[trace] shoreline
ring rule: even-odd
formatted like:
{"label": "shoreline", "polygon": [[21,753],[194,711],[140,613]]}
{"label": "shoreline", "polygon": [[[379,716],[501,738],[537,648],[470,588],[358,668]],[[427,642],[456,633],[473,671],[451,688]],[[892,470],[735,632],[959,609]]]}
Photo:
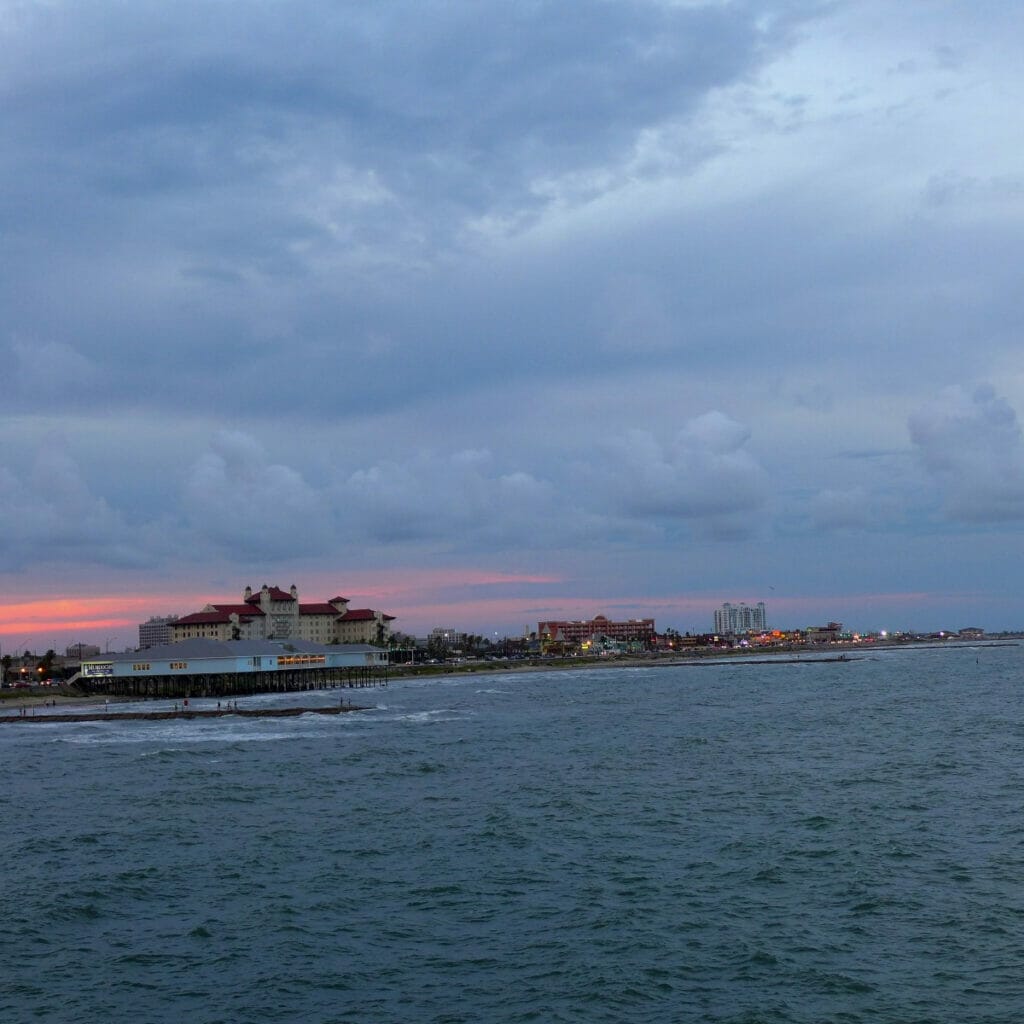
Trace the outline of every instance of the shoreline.
{"label": "shoreline", "polygon": [[[98,705],[103,706],[105,702],[110,699],[103,696],[70,693],[64,688],[54,688],[55,692],[41,693],[36,692],[0,697],[0,715],[9,708],[66,707],[86,707]],[[140,698],[120,697],[115,702],[119,704],[136,702]]]}
{"label": "shoreline", "polygon": [[470,660],[460,664],[418,665],[391,665],[390,678],[444,677],[471,674],[571,671],[589,669],[680,667],[720,667],[726,665],[776,665],[826,663],[848,663],[870,658],[874,652],[901,650],[905,651],[966,649],[1021,646],[1019,639],[1006,640],[921,643],[876,643],[868,647],[860,646],[838,651],[834,649],[811,650],[795,648],[771,650],[715,650],[699,654],[682,653],[582,658],[535,658],[514,662],[486,662]]}
{"label": "shoreline", "polygon": [[[625,669],[784,665],[824,663],[851,663],[871,657],[873,651],[912,650],[941,650],[1020,646],[1019,639],[901,644],[879,644],[838,652],[831,650],[812,651],[791,649],[768,651],[711,651],[699,654],[658,654],[596,658],[525,659],[518,662],[493,662],[471,661],[455,665],[391,665],[388,676],[394,679],[442,678],[473,674],[478,675],[537,672],[569,672],[587,669]],[[70,720],[56,710],[132,704],[148,704],[152,699],[141,697],[77,694],[56,686],[52,692],[3,693],[0,697],[0,720],[26,720],[22,715],[6,713],[13,710],[45,708],[47,714],[27,716],[36,719]],[[186,712],[121,712],[97,714],[92,721],[116,717],[170,717],[201,716],[214,717],[231,713],[253,715],[252,711],[212,709]]]}

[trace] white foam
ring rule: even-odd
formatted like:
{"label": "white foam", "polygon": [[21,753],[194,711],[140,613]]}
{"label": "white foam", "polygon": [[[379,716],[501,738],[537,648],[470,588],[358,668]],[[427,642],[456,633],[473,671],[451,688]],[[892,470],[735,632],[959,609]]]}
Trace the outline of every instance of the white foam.
{"label": "white foam", "polygon": [[398,715],[394,716],[393,721],[406,721],[418,724],[433,724],[441,722],[456,721],[472,715],[473,713],[457,709],[441,708]]}

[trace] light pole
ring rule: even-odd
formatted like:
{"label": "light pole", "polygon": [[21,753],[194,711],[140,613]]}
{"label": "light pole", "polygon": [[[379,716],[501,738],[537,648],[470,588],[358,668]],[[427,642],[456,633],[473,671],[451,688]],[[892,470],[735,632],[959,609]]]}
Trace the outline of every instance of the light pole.
{"label": "light pole", "polygon": [[22,681],[24,681],[24,658],[23,654],[26,649],[25,645],[29,643],[31,637],[27,636],[12,648],[14,653],[12,657],[17,657],[21,668],[21,673]]}

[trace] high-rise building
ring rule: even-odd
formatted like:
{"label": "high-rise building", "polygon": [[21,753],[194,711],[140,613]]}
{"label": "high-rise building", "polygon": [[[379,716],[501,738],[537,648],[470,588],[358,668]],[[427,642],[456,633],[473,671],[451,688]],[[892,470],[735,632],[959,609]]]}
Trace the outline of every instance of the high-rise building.
{"label": "high-rise building", "polygon": [[153,617],[138,626],[138,647],[142,649],[163,645],[170,642],[170,625],[179,619],[175,614],[163,617]]}
{"label": "high-rise building", "polygon": [[92,645],[79,642],[75,644],[68,646],[65,651],[65,657],[69,659],[74,659],[80,661],[84,658],[98,656],[100,653],[100,647],[96,645]]}
{"label": "high-rise building", "polygon": [[727,602],[714,612],[714,631],[719,634],[739,634],[767,630],[765,606],[763,601],[752,607],[742,603],[735,605]]}

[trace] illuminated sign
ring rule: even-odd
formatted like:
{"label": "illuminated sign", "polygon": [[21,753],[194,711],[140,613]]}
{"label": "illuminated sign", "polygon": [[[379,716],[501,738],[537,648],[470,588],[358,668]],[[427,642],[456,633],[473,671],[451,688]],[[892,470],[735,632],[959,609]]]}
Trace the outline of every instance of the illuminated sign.
{"label": "illuminated sign", "polygon": [[279,656],[277,660],[279,667],[284,666],[301,665],[305,666],[316,665],[324,665],[326,662],[326,655],[289,655],[287,656]]}

